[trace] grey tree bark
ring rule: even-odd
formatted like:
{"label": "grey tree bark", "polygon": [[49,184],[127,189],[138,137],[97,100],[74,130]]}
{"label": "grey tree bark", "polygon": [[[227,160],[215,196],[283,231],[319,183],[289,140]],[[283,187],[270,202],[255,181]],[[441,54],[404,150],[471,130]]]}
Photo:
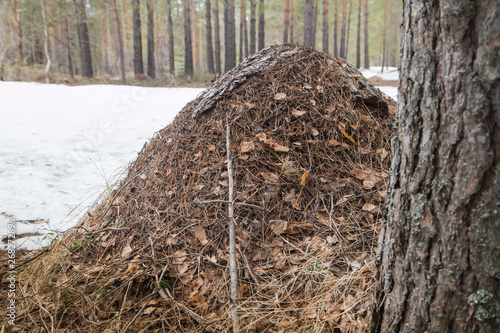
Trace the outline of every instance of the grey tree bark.
{"label": "grey tree bark", "polygon": [[214,0],[214,45],[215,69],[217,74],[220,74],[222,72],[221,65],[221,52],[220,37],[219,16],[219,2],[218,0]]}
{"label": "grey tree bark", "polygon": [[369,42],[368,23],[369,21],[368,0],[365,0],[364,5],[364,68],[368,69],[369,67]]}
{"label": "grey tree bark", "polygon": [[250,53],[252,54],[256,52],[256,1],[258,0],[250,0],[250,20],[249,43]]}
{"label": "grey tree bark", "polygon": [[303,42],[304,46],[313,46],[313,18],[314,0],[305,0],[304,3],[304,35]]}
{"label": "grey tree bark", "polygon": [[500,14],[500,3],[496,0],[405,0],[402,30],[400,88],[397,115],[397,131],[393,144],[393,157],[387,218],[381,227],[377,260],[376,289],[376,302],[372,318],[371,332],[496,332],[500,326],[500,71],[498,64],[500,26],[497,19]]}
{"label": "grey tree bark", "polygon": [[262,50],[265,46],[265,7],[264,9],[265,4],[265,0],[259,0],[259,6],[258,27],[258,51]]}
{"label": "grey tree bark", "polygon": [[322,17],[322,48],[324,53],[329,53],[329,0],[322,0],[322,10],[323,8]]}
{"label": "grey tree bark", "polygon": [[79,45],[80,49],[81,69],[81,75],[85,77],[93,77],[92,58],[91,59],[90,43],[86,15],[85,10],[85,6],[82,0],[74,0],[75,11],[77,20],[77,26]]}
{"label": "grey tree bark", "polygon": [[113,9],[114,17],[116,25],[116,31],[119,49],[118,50],[120,61],[120,68],[121,82],[124,86],[126,84],[125,73],[124,56],[123,41],[122,37],[121,26],[116,0],[113,0]]}
{"label": "grey tree bark", "polygon": [[[207,65],[208,73],[213,74],[215,73],[214,62],[214,56],[212,38],[211,12],[211,4],[210,0],[206,0],[205,17],[206,21],[206,33],[207,55]],[[214,0],[217,1],[219,0]]]}
{"label": "grey tree bark", "polygon": [[168,32],[169,66],[169,74],[171,78],[175,78],[175,60],[174,43],[173,24],[172,19],[172,15],[171,0],[166,0],[167,8],[167,28]]}
{"label": "grey tree bark", "polygon": [[190,0],[184,0],[184,74],[189,77],[192,77],[194,74],[194,68],[193,55],[192,42],[191,19]]}
{"label": "grey tree bark", "polygon": [[224,0],[224,48],[225,52],[224,61],[224,67],[225,73],[231,69],[236,66],[236,38],[235,15],[235,0]]}
{"label": "grey tree bark", "polygon": [[154,79],[156,76],[156,72],[154,52],[154,13],[152,4],[151,0],[147,0],[147,58],[147,73],[149,77]]}
{"label": "grey tree bark", "polygon": [[142,38],[141,29],[140,6],[140,0],[132,0],[133,14],[133,35],[134,73],[135,75],[144,74],[144,68],[142,50]]}
{"label": "grey tree bark", "polygon": [[358,0],[358,17],[357,26],[356,45],[356,68],[360,69],[361,57],[361,8],[361,0]]}

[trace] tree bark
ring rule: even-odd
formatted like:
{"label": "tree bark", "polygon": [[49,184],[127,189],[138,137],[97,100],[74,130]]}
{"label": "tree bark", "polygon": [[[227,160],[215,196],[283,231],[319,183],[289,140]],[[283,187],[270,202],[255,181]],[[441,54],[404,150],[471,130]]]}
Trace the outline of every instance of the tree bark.
{"label": "tree bark", "polygon": [[334,55],[335,57],[339,57],[338,42],[338,0],[334,0],[334,36],[333,40],[334,48]]}
{"label": "tree bark", "polygon": [[17,1],[14,1],[14,6],[13,11],[14,9],[14,14],[15,22],[17,26],[17,41],[18,59],[18,63],[19,67],[21,67],[24,61],[23,52],[23,47],[22,49],[23,42],[22,23],[20,17]]}
{"label": "tree bark", "polygon": [[214,12],[214,26],[215,30],[214,41],[215,51],[214,49],[215,65],[215,69],[217,74],[221,74],[222,72],[221,61],[221,51],[220,36],[219,15],[219,0],[213,0],[215,1]]}
{"label": "tree bark", "polygon": [[81,0],[73,0],[74,2],[77,21],[77,27],[79,43],[80,50],[81,68],[81,75],[89,78],[93,77],[92,58],[91,56],[90,45],[87,22],[85,10],[85,3]]}
{"label": "tree bark", "polygon": [[284,22],[283,39],[283,43],[288,43],[289,41],[289,20],[290,10],[289,5],[290,7],[290,0],[284,0]]}
{"label": "tree bark", "polygon": [[349,50],[349,39],[351,22],[352,6],[351,0],[349,0],[348,3],[349,9],[347,17],[346,34],[346,38],[345,55],[344,57],[347,61]]}
{"label": "tree bark", "polygon": [[314,2],[313,9],[313,13],[312,32],[312,47],[315,48],[316,48],[316,38],[317,26],[318,10],[318,6],[319,0],[315,0]]}
{"label": "tree bark", "polygon": [[[214,55],[212,37],[211,13],[211,4],[210,0],[206,0],[205,17],[206,21],[206,33],[207,55],[207,66],[208,72],[209,74],[213,74],[215,73],[214,62]],[[217,1],[219,0],[214,0]]]}
{"label": "tree bark", "polygon": [[148,20],[147,27],[148,25],[147,36],[147,74],[149,77],[154,79],[156,76],[155,58],[154,53],[155,46],[154,43],[154,9],[151,0],[147,0],[147,11],[148,15],[147,16]]}
{"label": "tree bark", "polygon": [[175,78],[175,61],[174,38],[173,28],[172,15],[172,7],[171,0],[166,0],[167,8],[167,19],[168,41],[169,63],[169,74],[171,79]]}
{"label": "tree bark", "polygon": [[236,66],[236,40],[235,17],[235,0],[225,0],[224,3],[224,42],[225,55],[224,60],[224,67],[226,72]]}
{"label": "tree bark", "polygon": [[[51,63],[51,59],[48,44],[48,38],[49,38],[46,15],[45,8],[43,1],[44,0],[40,0],[42,19],[44,34],[44,51],[46,58],[46,65],[44,73],[45,76],[47,76],[50,69]],[[83,59],[82,62],[83,64]]]}
{"label": "tree bark", "polygon": [[142,38],[141,29],[140,6],[140,0],[132,0],[133,14],[133,36],[134,70],[134,74],[137,75],[144,74],[144,70],[142,50]]}
{"label": "tree bark", "polygon": [[250,0],[250,39],[249,43],[250,53],[252,54],[256,52],[256,0]]}
{"label": "tree bark", "polygon": [[184,0],[184,74],[188,77],[192,77],[194,74],[194,66],[193,57],[192,40],[191,21],[190,0]]}
{"label": "tree bark", "polygon": [[294,43],[294,0],[289,0],[290,2],[290,15],[289,22],[290,20],[289,35],[289,41],[290,43]]}
{"label": "tree bark", "polygon": [[245,40],[246,12],[246,1],[244,0],[240,0],[240,40],[239,47],[240,45],[239,54],[239,62],[241,63],[245,57]]}
{"label": "tree bark", "polygon": [[259,0],[259,6],[258,27],[258,51],[262,50],[265,46],[265,7],[264,9],[265,4],[265,0]]}
{"label": "tree bark", "polygon": [[369,21],[368,0],[365,0],[364,5],[364,67],[365,69],[369,69],[369,42],[368,23]]}
{"label": "tree bark", "polygon": [[323,52],[325,53],[329,53],[329,0],[322,0],[322,5],[323,9],[322,16],[322,44]]}
{"label": "tree bark", "polygon": [[342,59],[346,57],[346,49],[345,51],[346,43],[346,10],[347,0],[342,0],[342,4],[341,15],[342,16],[340,34],[340,48],[339,55]]}
{"label": "tree bark", "polygon": [[70,74],[71,78],[74,78],[73,61],[72,62],[71,49],[70,35],[69,26],[69,21],[67,16],[66,15],[65,22],[66,44],[67,58],[69,74]]}
{"label": "tree bark", "polygon": [[303,42],[304,46],[313,46],[313,16],[314,0],[305,0],[304,3],[304,38]]}
{"label": "tree bark", "polygon": [[360,69],[361,65],[361,56],[360,52],[361,44],[360,46],[361,40],[361,0],[358,0],[358,17],[357,28],[356,47],[356,68]]}
{"label": "tree bark", "polygon": [[496,332],[500,326],[500,269],[500,92],[498,62],[500,26],[495,22],[500,14],[500,3],[496,0],[405,0],[404,5],[399,102],[396,119],[398,128],[393,144],[393,156],[387,217],[381,226],[376,275],[376,302],[372,318],[371,332]]}
{"label": "tree bark", "polygon": [[386,26],[387,14],[387,0],[384,0],[384,13],[383,28],[382,47],[382,59],[381,64],[382,64],[381,68],[381,72],[383,72],[386,61],[386,48],[387,30]]}
{"label": "tree bark", "polygon": [[113,7],[114,17],[116,25],[116,31],[118,43],[118,51],[120,63],[120,70],[121,82],[124,86],[126,84],[125,69],[124,53],[123,40],[121,29],[120,17],[118,12],[116,0],[113,0]]}

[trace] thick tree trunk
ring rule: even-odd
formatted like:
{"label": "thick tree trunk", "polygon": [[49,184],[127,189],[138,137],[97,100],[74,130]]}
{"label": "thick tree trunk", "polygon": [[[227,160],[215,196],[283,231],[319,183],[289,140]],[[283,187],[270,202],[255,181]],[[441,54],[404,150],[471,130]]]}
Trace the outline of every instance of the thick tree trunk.
{"label": "thick tree trunk", "polygon": [[322,15],[322,44],[323,52],[325,53],[329,53],[329,0],[322,0],[322,6],[323,10]]}
{"label": "thick tree trunk", "polygon": [[184,74],[188,77],[192,77],[194,74],[193,52],[192,45],[191,17],[190,2],[189,0],[184,0]]}
{"label": "thick tree trunk", "polygon": [[144,70],[142,50],[142,38],[141,29],[140,6],[140,0],[132,0],[133,14],[133,36],[134,70],[134,74],[137,75],[144,74]]}
{"label": "thick tree trunk", "polygon": [[361,45],[360,46],[361,40],[361,0],[358,0],[358,18],[357,27],[356,46],[356,68],[360,68],[361,67],[360,62],[361,64],[361,55],[360,51]]}
{"label": "thick tree trunk", "polygon": [[341,15],[342,16],[340,34],[340,48],[339,55],[342,59],[346,57],[346,49],[345,51],[346,43],[346,10],[347,0],[342,0],[342,4]]}
{"label": "thick tree trunk", "polygon": [[124,49],[123,44],[123,39],[121,30],[121,26],[119,14],[118,12],[116,0],[113,0],[113,7],[114,17],[116,25],[116,31],[118,43],[118,51],[120,63],[120,71],[121,81],[124,86],[126,84],[125,71]]}
{"label": "thick tree trunk", "polygon": [[368,19],[369,15],[368,8],[368,0],[365,0],[364,5],[364,68],[367,69],[369,68],[369,41],[368,24],[369,20]]}
{"label": "thick tree trunk", "polygon": [[221,61],[221,49],[220,36],[219,15],[219,0],[214,0],[215,4],[214,9],[214,45],[215,69],[217,74],[221,74],[222,70]]}
{"label": "thick tree trunk", "polygon": [[81,69],[81,75],[85,77],[93,77],[92,58],[91,56],[90,45],[85,9],[85,3],[81,0],[74,0],[75,10],[77,21],[77,26],[79,45],[80,49]]}
{"label": "thick tree trunk", "polygon": [[250,39],[249,43],[250,53],[252,54],[256,52],[256,1],[258,0],[250,0],[250,30],[249,35],[250,33]]}
{"label": "thick tree trunk", "polygon": [[314,0],[305,0],[304,3],[304,37],[303,42],[304,46],[313,46],[313,18]]}
{"label": "thick tree trunk", "polygon": [[265,0],[259,0],[259,6],[258,27],[258,51],[262,50],[265,46],[265,7],[264,9],[265,4]]}
{"label": "thick tree trunk", "polygon": [[171,0],[166,0],[167,8],[167,19],[168,41],[169,63],[169,74],[171,79],[175,78],[175,63],[174,40],[173,26],[172,17],[172,9]]}
{"label": "thick tree trunk", "polygon": [[[246,33],[246,1],[244,0],[240,0],[240,37],[239,62],[241,63],[245,57],[245,54],[249,53],[247,52],[245,50],[245,42],[247,39],[245,35]],[[248,47],[246,47],[246,49],[248,52]]]}
{"label": "thick tree trunk", "polygon": [[225,73],[231,69],[236,66],[236,39],[235,16],[235,0],[225,0],[224,3],[224,51],[225,49],[224,65]]}
{"label": "thick tree trunk", "polygon": [[496,332],[500,326],[500,204],[500,78],[498,63],[500,26],[496,23],[500,13],[500,3],[496,0],[405,0],[404,5],[399,102],[397,113],[398,128],[393,145],[393,158],[387,219],[381,227],[377,268],[376,304],[372,318],[372,332]]}
{"label": "thick tree trunk", "polygon": [[[206,21],[206,33],[207,55],[207,66],[208,72],[209,74],[213,74],[215,73],[214,62],[214,55],[212,37],[211,11],[211,4],[210,0],[206,0],[205,17]],[[219,0],[214,0],[217,1]]]}
{"label": "thick tree trunk", "polygon": [[154,10],[152,5],[151,0],[147,0],[147,11],[148,15],[147,16],[148,20],[147,27],[148,25],[147,36],[147,74],[149,77],[154,79],[156,76],[155,58],[154,53],[155,46],[154,45]]}

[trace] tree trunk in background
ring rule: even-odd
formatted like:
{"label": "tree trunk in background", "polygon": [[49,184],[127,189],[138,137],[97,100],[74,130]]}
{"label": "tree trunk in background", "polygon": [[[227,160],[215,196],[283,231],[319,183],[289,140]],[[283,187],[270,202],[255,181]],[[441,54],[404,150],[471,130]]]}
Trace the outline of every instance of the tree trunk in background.
{"label": "tree trunk in background", "polygon": [[23,49],[22,47],[23,43],[22,24],[19,13],[17,1],[14,1],[14,9],[13,7],[14,12],[14,16],[15,22],[17,26],[17,40],[18,60],[18,65],[21,67],[24,61],[23,54]]}
{"label": "tree trunk in background", "polygon": [[224,42],[225,55],[224,60],[224,66],[225,72],[229,71],[236,66],[236,40],[235,17],[235,0],[225,0],[224,3]]}
{"label": "tree trunk in background", "polygon": [[77,26],[79,45],[80,50],[81,68],[81,75],[89,78],[93,77],[92,58],[91,56],[90,45],[87,22],[86,18],[85,7],[83,0],[73,0],[75,6],[75,10],[77,21]]}
{"label": "tree trunk in background", "polygon": [[147,14],[148,20],[147,27],[148,25],[147,36],[147,74],[149,77],[154,79],[156,76],[155,60],[154,51],[155,47],[154,46],[154,12],[151,0],[147,0]]}
{"label": "tree trunk in background", "polygon": [[303,42],[304,46],[313,46],[313,35],[312,37],[313,29],[313,18],[314,0],[305,0],[304,3],[304,37]]}
{"label": "tree trunk in background", "polygon": [[214,45],[215,69],[217,74],[221,74],[222,72],[221,59],[221,50],[220,37],[219,16],[219,0],[213,0],[215,1],[214,12],[214,23],[215,21],[214,29],[215,27]]}
{"label": "tree trunk in background", "polygon": [[369,15],[368,8],[368,0],[365,0],[364,5],[364,68],[367,69],[369,68],[369,43],[368,24],[368,19]]}
{"label": "tree trunk in background", "polygon": [[318,10],[318,6],[319,0],[315,0],[314,2],[313,13],[312,32],[312,47],[315,48],[316,48],[316,40],[317,24]]}
{"label": "tree trunk in background", "polygon": [[289,41],[290,43],[294,43],[294,0],[289,0],[290,2],[290,16],[289,21],[290,19],[289,36]]}
{"label": "tree trunk in background", "polygon": [[48,37],[49,39],[48,30],[46,16],[43,0],[40,0],[42,21],[44,33],[44,51],[46,58],[46,65],[44,73],[46,77],[50,69],[51,61],[48,44]]}
{"label": "tree trunk in background", "polygon": [[288,43],[289,41],[289,23],[290,7],[289,9],[290,4],[289,1],[291,0],[284,0],[284,22],[283,43]]}
{"label": "tree trunk in background", "polygon": [[346,55],[346,49],[345,51],[346,41],[346,10],[347,0],[342,0],[342,4],[341,15],[342,16],[340,34],[340,48],[339,55],[340,57],[345,59]]}
{"label": "tree trunk in background", "polygon": [[69,24],[68,15],[66,15],[65,22],[65,30],[67,58],[69,74],[70,74],[71,78],[74,78],[73,61],[72,62],[71,50],[70,33],[69,28]]}
{"label": "tree trunk in background", "polygon": [[132,0],[133,12],[133,36],[134,70],[134,75],[144,74],[144,70],[142,50],[142,38],[141,29],[140,6],[140,0]]}
{"label": "tree trunk in background", "polygon": [[349,55],[349,40],[351,21],[352,8],[352,4],[351,0],[348,1],[349,9],[347,17],[346,36],[345,56],[346,61]]}
{"label": "tree trunk in background", "polygon": [[[214,62],[214,55],[212,37],[211,11],[211,4],[210,0],[206,0],[205,16],[206,22],[206,33],[207,55],[207,66],[208,72],[209,74],[213,74],[215,73]],[[214,0],[217,1],[219,0]]]}
{"label": "tree trunk in background", "polygon": [[256,0],[250,0],[250,40],[249,44],[250,52],[252,54],[256,52]]}
{"label": "tree trunk in background", "polygon": [[184,60],[184,74],[188,77],[192,77],[194,74],[194,68],[193,57],[192,42],[191,19],[190,0],[184,0]]}
{"label": "tree trunk in background", "polygon": [[244,0],[240,0],[240,27],[239,56],[239,63],[241,63],[245,57],[245,35],[246,15],[246,1]]}
{"label": "tree trunk in background", "polygon": [[361,0],[358,0],[358,17],[357,28],[356,47],[356,68],[361,68],[361,63],[360,65],[361,59],[360,48],[361,48],[360,44],[361,32]]}
{"label": "tree trunk in background", "polygon": [[262,50],[265,46],[265,1],[263,0],[259,0],[259,7],[258,28],[258,51]]}
{"label": "tree trunk in background", "polygon": [[381,65],[382,63],[381,72],[383,72],[386,60],[386,46],[387,30],[386,26],[387,14],[387,0],[384,0],[384,12],[383,29],[382,48],[382,58]]}
{"label": "tree trunk in background", "polygon": [[173,29],[171,0],[166,0],[167,8],[167,19],[168,41],[169,63],[169,74],[171,79],[175,78],[175,59],[174,38]]}
{"label": "tree trunk in background", "polygon": [[322,16],[322,44],[323,52],[325,53],[329,53],[329,0],[322,0],[322,5],[323,9]]}
{"label": "tree trunk in background", "polygon": [[334,55],[335,57],[339,57],[338,42],[338,0],[334,0],[334,36],[333,40],[334,48]]}
{"label": "tree trunk in background", "polygon": [[500,183],[500,81],[498,63],[500,25],[495,23],[500,14],[500,3],[496,0],[405,0],[404,4],[399,101],[396,120],[398,128],[393,144],[393,151],[387,220],[381,225],[376,277],[376,302],[372,319],[371,332],[496,332],[500,326],[499,268],[500,264],[499,193]]}
{"label": "tree trunk in background", "polygon": [[113,6],[114,18],[116,26],[116,35],[118,43],[118,51],[120,62],[120,68],[121,82],[124,86],[126,84],[125,69],[124,50],[123,43],[123,39],[121,30],[121,26],[119,14],[118,12],[116,0],[113,0]]}

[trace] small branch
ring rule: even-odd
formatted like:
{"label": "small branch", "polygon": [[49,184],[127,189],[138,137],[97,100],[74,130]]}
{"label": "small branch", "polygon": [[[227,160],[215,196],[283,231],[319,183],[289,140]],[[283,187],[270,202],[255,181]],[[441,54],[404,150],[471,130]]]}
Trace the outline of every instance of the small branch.
{"label": "small branch", "polygon": [[[233,202],[233,205],[245,206],[262,210],[266,211],[268,210],[260,206],[246,203],[242,202]],[[195,203],[202,205],[200,204],[219,203],[224,203],[229,204],[230,202],[231,201],[221,200],[209,200],[205,201],[199,201]]]}
{"label": "small branch", "polygon": [[230,137],[229,115],[226,118],[226,138],[227,160],[228,173],[229,193],[228,213],[229,235],[229,242],[230,248],[229,252],[230,258],[230,275],[231,279],[230,288],[230,308],[233,325],[233,332],[235,333],[239,332],[239,320],[237,311],[238,305],[238,281],[236,255],[236,244],[235,227],[233,215],[233,182],[234,184],[230,146],[231,148]]}

